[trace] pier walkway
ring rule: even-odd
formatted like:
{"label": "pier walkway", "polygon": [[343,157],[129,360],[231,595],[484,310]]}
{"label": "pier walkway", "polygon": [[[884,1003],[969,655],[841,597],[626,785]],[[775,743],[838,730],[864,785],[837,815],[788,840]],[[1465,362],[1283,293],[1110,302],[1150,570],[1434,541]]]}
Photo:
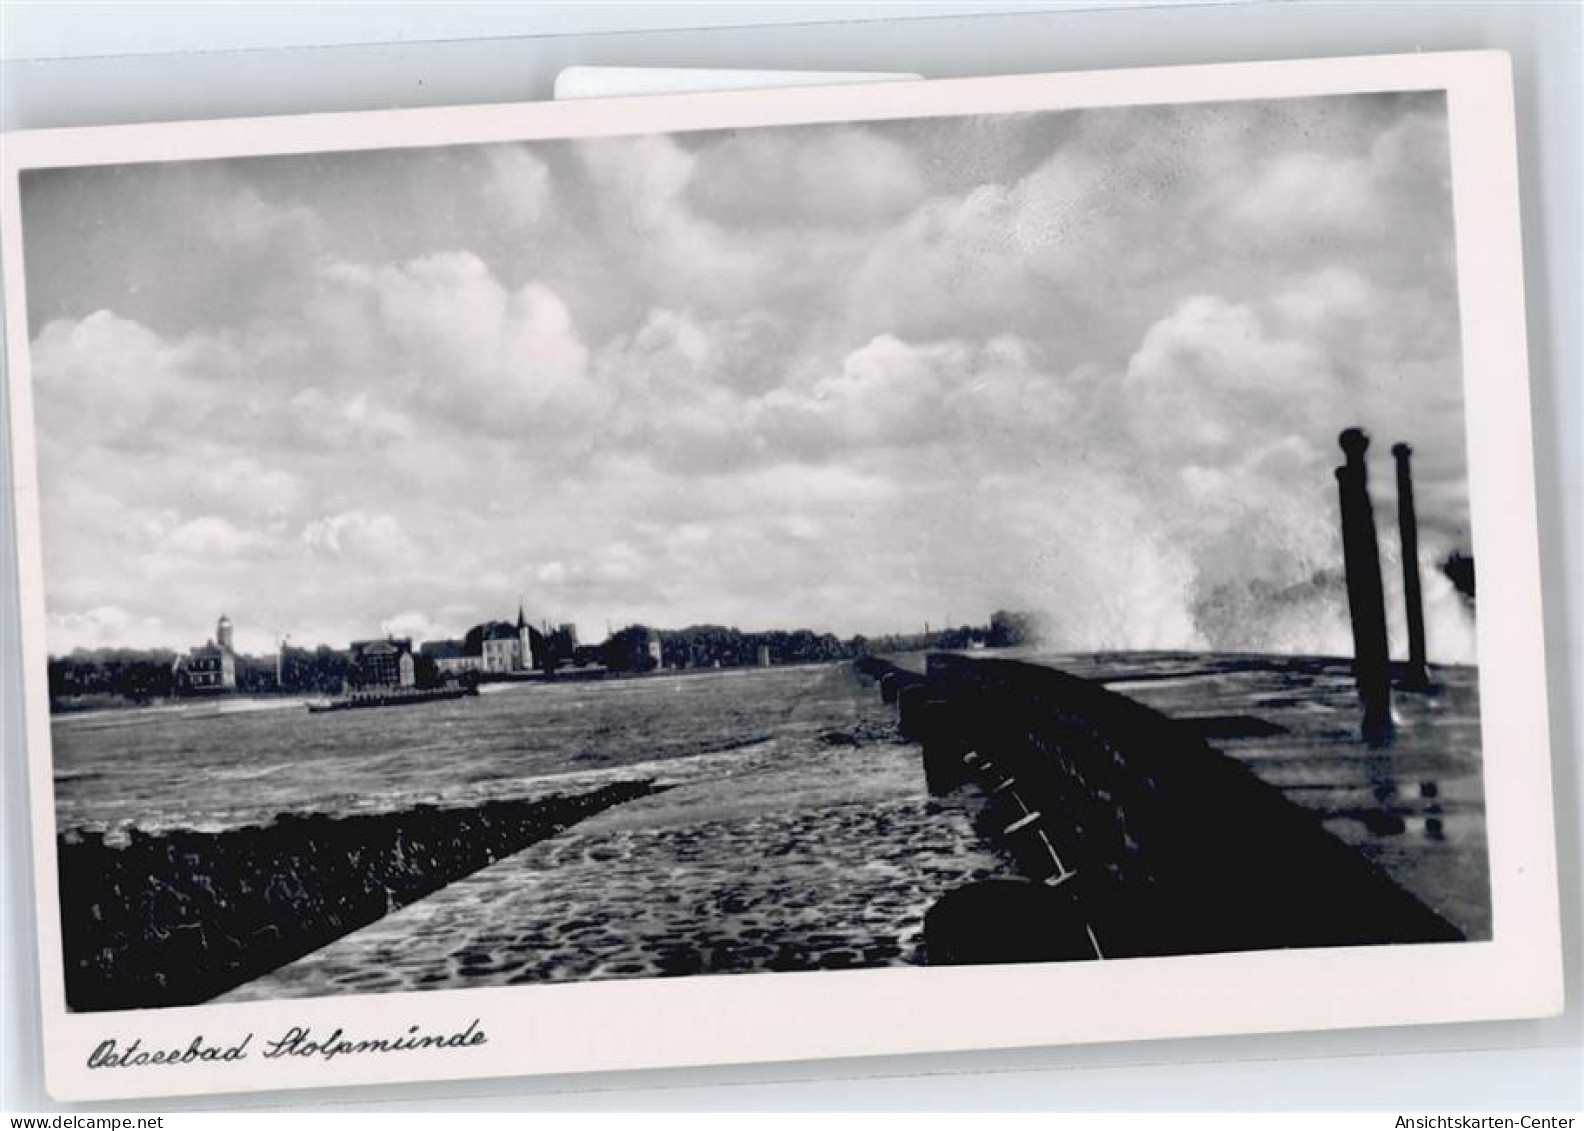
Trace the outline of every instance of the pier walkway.
{"label": "pier walkway", "polygon": [[[924,925],[932,907],[953,890],[1028,881],[1015,850],[998,838],[991,782],[966,781],[930,797],[918,743],[898,736],[891,699],[841,665],[788,678],[788,689],[824,699],[819,724],[789,726],[742,748],[667,762],[653,794],[608,810],[227,994],[227,1000],[684,974],[916,965],[930,961]],[[1169,730],[1139,732],[1152,742],[1114,784],[1089,777],[1104,813],[1085,803],[1036,815],[1053,837],[1089,853],[1088,884],[1114,808],[1122,843],[1144,839],[1147,884],[1191,889],[1136,911],[1126,906],[1139,868],[1123,861],[1096,905],[1104,957],[1279,945],[1334,945],[1370,935],[1378,915],[1384,941],[1490,937],[1490,920],[1475,671],[1438,667],[1428,691],[1395,696],[1396,732],[1391,747],[1371,748],[1359,739],[1357,696],[1347,661],[1318,658],[1136,653],[1021,657],[1024,663],[970,663],[974,670],[1029,678],[1037,701],[1050,675],[1081,699],[1102,687],[1146,708]],[[1245,924],[1206,934],[1188,910],[1230,908]],[[1100,742],[1084,773],[1120,765],[1122,749]],[[1184,843],[1203,853],[1203,862],[1160,859]],[[1162,796],[1128,799],[1129,774]],[[1335,890],[1303,890],[1303,884],[1336,876]],[[1021,720],[998,741],[1024,744]]]}
{"label": "pier walkway", "polygon": [[1318,815],[1325,829],[1354,849],[1473,940],[1491,936],[1488,862],[1478,707],[1477,669],[1464,666],[1434,666],[1429,689],[1393,695],[1394,737],[1389,746],[1372,748],[1359,739],[1359,702],[1348,661],[1308,658],[1162,654],[1048,658],[1053,665],[1102,685],[1189,725],[1212,746],[1237,760],[1296,804]]}
{"label": "pier walkway", "polygon": [[943,891],[961,882],[1016,874],[972,826],[973,796],[931,800],[924,787],[916,746],[897,737],[893,712],[843,664],[759,673],[783,685],[797,716],[748,747],[666,761],[653,779],[658,793],[618,806],[474,874],[224,996],[227,1001],[680,974],[861,968],[922,963],[924,913]]}

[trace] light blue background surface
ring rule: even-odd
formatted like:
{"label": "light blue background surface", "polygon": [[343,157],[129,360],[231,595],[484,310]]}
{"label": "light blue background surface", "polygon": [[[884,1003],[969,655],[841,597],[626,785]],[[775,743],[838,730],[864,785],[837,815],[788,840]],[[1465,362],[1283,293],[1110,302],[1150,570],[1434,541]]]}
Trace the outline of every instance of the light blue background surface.
{"label": "light blue background surface", "polygon": [[[842,3],[525,5],[10,4],[0,10],[0,127],[12,128],[549,98],[556,71],[573,64],[917,71],[929,77],[1493,47],[1512,52],[1517,83],[1529,321],[1569,1012],[1541,1021],[1160,1042],[249,1096],[149,1105],[153,1109],[280,1107],[430,1109],[1368,1109],[1413,1112],[1552,1111],[1584,1108],[1584,1016],[1580,1010],[1581,700],[1584,689],[1584,361],[1581,357],[1581,62],[1584,10],[1574,3],[1315,3],[1245,0],[1215,4]],[[42,1091],[31,901],[14,546],[14,502],[6,438],[0,430],[0,743],[0,1108],[56,1110]]]}

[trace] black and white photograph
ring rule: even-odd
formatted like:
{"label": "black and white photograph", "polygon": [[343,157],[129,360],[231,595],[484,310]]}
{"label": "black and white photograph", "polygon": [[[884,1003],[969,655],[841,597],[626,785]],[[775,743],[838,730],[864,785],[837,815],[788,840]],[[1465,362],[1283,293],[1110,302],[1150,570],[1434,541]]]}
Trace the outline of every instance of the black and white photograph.
{"label": "black and white photograph", "polygon": [[18,194],[43,595],[38,671],[48,706],[48,840],[64,1011],[110,1023],[128,1011],[723,976],[1061,965],[1069,977],[1169,957],[1484,945],[1494,938],[1488,797],[1498,758],[1482,725],[1480,625],[1488,597],[1471,492],[1469,388],[1448,91],[1430,88],[882,116],[491,140],[45,164],[20,169]]}

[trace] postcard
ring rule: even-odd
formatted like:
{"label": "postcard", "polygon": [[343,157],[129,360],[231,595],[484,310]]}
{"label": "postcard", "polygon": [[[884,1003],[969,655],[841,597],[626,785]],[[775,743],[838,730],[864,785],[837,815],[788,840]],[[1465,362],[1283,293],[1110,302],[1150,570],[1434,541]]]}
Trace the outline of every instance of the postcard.
{"label": "postcard", "polygon": [[1561,1008],[1561,977],[1509,61],[1483,51],[26,132],[6,138],[3,240],[44,1041],[51,1094],[76,1100],[1538,1016]]}

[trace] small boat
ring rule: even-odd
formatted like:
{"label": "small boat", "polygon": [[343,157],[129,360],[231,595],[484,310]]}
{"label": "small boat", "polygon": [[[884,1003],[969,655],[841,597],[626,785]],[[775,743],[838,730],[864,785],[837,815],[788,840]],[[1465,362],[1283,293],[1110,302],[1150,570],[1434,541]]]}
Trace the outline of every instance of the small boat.
{"label": "small boat", "polygon": [[476,686],[459,686],[427,689],[407,688],[383,688],[354,691],[333,699],[307,703],[307,710],[312,713],[320,713],[365,708],[390,707],[445,700],[457,699],[478,694]]}

